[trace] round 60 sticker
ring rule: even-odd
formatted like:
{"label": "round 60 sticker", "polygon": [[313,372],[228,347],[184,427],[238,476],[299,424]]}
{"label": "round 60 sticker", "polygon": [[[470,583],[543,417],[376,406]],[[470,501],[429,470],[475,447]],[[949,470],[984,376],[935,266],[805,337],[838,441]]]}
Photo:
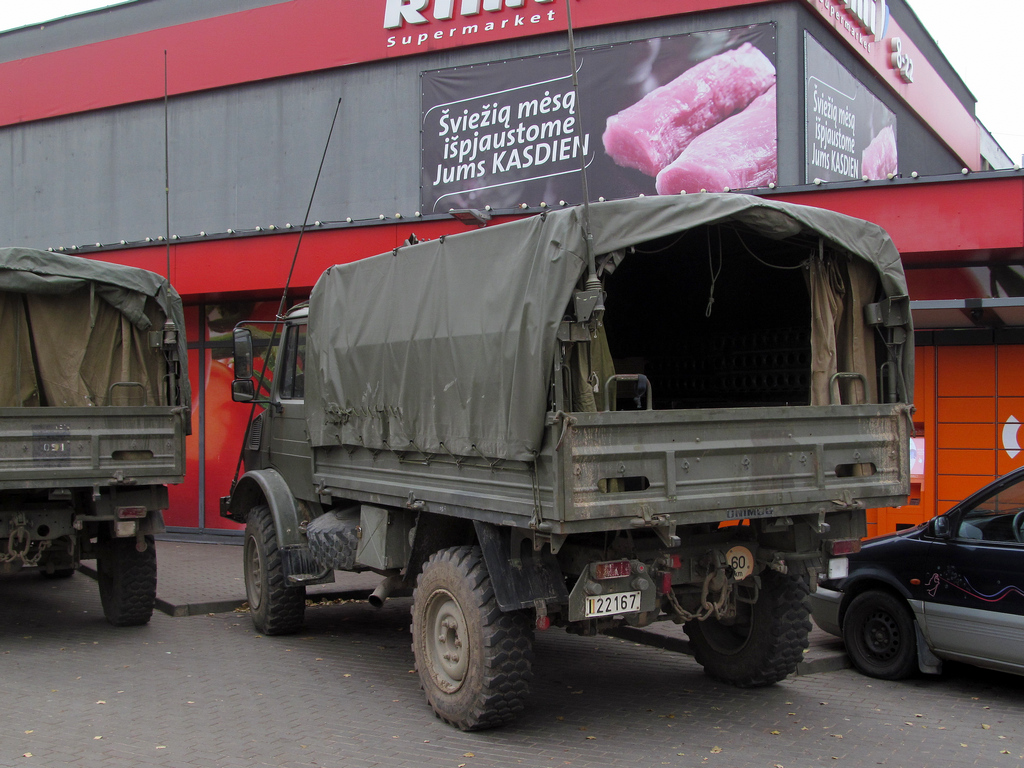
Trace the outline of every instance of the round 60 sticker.
{"label": "round 60 sticker", "polygon": [[735,572],[734,577],[738,582],[752,574],[754,567],[754,558],[751,552],[747,547],[741,546],[735,546],[726,552],[726,562]]}

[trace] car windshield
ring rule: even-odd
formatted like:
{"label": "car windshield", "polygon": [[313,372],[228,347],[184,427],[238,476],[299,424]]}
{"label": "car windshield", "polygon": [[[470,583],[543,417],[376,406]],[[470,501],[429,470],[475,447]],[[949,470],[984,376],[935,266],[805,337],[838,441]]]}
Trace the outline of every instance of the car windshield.
{"label": "car windshield", "polygon": [[1024,482],[1018,482],[996,493],[969,509],[962,515],[957,536],[962,539],[974,539],[988,541],[1019,542],[1021,534],[1020,529],[1024,521]]}

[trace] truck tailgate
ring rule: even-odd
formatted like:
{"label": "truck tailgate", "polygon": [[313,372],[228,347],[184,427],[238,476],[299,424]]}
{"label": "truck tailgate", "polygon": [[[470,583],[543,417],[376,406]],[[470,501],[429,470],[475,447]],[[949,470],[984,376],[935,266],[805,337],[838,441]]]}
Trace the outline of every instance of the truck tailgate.
{"label": "truck tailgate", "polygon": [[140,407],[50,408],[0,408],[0,490],[118,484],[158,484],[181,483],[185,469],[185,416],[182,407],[145,406]]}
{"label": "truck tailgate", "polygon": [[666,522],[691,523],[811,513],[835,509],[836,504],[875,507],[903,504],[909,489],[909,407],[901,404],[585,413],[574,413],[560,447],[563,523],[667,516]]}

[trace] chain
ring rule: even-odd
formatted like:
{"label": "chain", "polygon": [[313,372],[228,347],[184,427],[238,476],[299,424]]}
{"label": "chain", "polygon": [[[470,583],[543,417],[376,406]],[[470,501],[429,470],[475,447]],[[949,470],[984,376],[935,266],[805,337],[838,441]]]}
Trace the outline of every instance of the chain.
{"label": "chain", "polygon": [[703,621],[711,617],[720,618],[725,615],[733,587],[732,582],[727,580],[720,592],[718,599],[714,602],[709,601],[709,589],[712,578],[723,569],[709,571],[704,580],[702,588],[701,601],[702,609],[695,612],[690,612],[683,608],[676,597],[674,590],[670,589],[665,593],[673,611],[681,622],[686,622],[694,620]]}
{"label": "chain", "polygon": [[23,526],[18,526],[11,531],[8,540],[7,554],[0,554],[0,563],[12,562],[20,558],[25,566],[33,566],[37,565],[44,551],[51,546],[51,542],[47,540],[39,541],[38,549],[33,557],[29,556],[32,540],[27,529]]}

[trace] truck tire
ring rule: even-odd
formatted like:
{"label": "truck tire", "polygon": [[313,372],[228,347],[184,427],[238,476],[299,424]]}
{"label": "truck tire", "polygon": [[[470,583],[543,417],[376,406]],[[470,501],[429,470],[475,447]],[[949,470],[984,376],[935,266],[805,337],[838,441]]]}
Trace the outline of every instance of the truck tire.
{"label": "truck tire", "polygon": [[53,572],[39,571],[44,579],[65,579],[70,578],[75,574],[76,568],[59,568],[52,571]]}
{"label": "truck tire", "polygon": [[688,622],[685,627],[695,657],[709,676],[742,688],[762,687],[781,681],[796,670],[808,645],[808,636],[811,629],[807,599],[809,591],[806,580],[800,575],[786,575],[773,571],[762,573],[759,599],[752,605],[739,603],[737,620],[728,624],[712,619]]}
{"label": "truck tire", "polygon": [[412,609],[413,649],[417,670],[429,704],[439,718],[463,730],[478,730],[500,726],[511,722],[523,708],[532,676],[532,626],[523,612],[502,613],[498,606],[479,546],[464,546],[441,550],[430,557],[418,578]]}
{"label": "truck tire", "polygon": [[149,622],[156,602],[157,564],[154,540],[152,536],[145,536],[146,548],[144,552],[137,551],[135,538],[113,538],[101,536],[97,550],[97,578],[104,615],[110,624],[118,627],[143,625]]}
{"label": "truck tire", "polygon": [[303,624],[305,603],[305,586],[290,587],[286,584],[274,520],[267,505],[259,505],[250,510],[247,520],[243,555],[246,594],[252,621],[258,631],[266,635],[277,635],[293,633],[299,630]]}
{"label": "truck tire", "polygon": [[909,677],[917,667],[916,635],[912,615],[904,602],[890,593],[878,590],[871,590],[858,595],[850,604],[843,622],[843,637],[847,651],[855,667],[864,674],[881,679],[896,680]]}

